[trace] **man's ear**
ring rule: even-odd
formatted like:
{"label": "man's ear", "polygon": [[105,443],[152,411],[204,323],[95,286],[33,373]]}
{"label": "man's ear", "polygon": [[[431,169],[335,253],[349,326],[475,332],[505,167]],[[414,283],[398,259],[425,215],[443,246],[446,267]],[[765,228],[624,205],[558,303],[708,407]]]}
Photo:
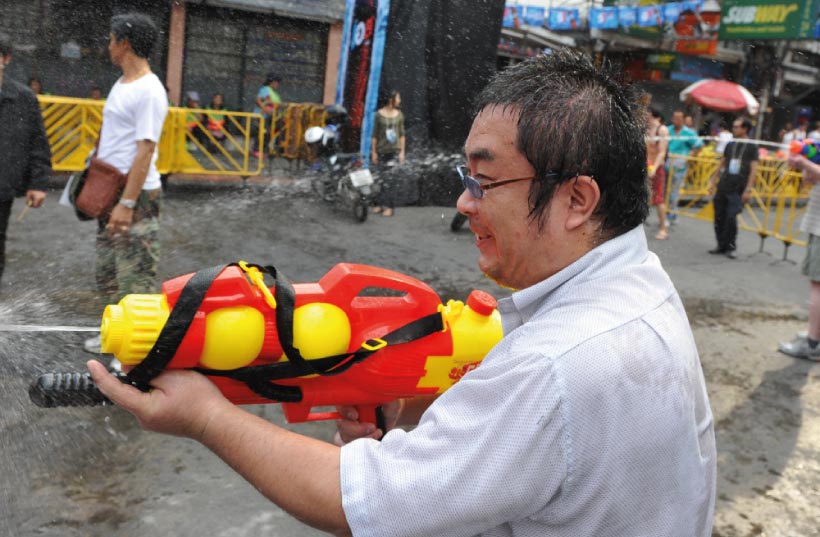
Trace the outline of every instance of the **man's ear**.
{"label": "man's ear", "polygon": [[589,221],[598,205],[601,195],[599,187],[596,181],[590,176],[584,175],[580,175],[570,180],[563,186],[567,189],[565,193],[568,199],[566,226],[567,230],[574,230]]}

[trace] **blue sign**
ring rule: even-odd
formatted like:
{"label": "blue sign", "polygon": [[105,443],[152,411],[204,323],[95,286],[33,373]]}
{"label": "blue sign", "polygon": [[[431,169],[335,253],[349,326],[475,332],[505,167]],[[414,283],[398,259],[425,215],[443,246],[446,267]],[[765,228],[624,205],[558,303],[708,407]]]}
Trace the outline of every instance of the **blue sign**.
{"label": "blue sign", "polygon": [[723,79],[723,64],[692,56],[684,55],[680,55],[678,58],[677,70],[670,73],[670,79],[688,82],[695,82],[705,78],[714,79]]}
{"label": "blue sign", "polygon": [[520,28],[522,17],[522,7],[514,4],[507,4],[504,9],[502,24],[503,28]]}
{"label": "blue sign", "polygon": [[574,8],[551,8],[549,12],[549,29],[554,30],[576,30],[579,26],[579,10]]}
{"label": "blue sign", "polygon": [[629,27],[635,25],[637,22],[637,9],[633,7],[627,6],[618,6],[618,17],[620,26],[625,27]]}
{"label": "blue sign", "polygon": [[651,5],[647,6],[642,6],[638,7],[638,27],[645,27],[660,26],[662,23],[659,7],[656,5]]}
{"label": "blue sign", "polygon": [[526,6],[523,19],[525,23],[530,26],[543,27],[545,22],[545,8],[540,7]]}
{"label": "blue sign", "polygon": [[673,2],[662,5],[663,13],[663,17],[665,22],[673,24],[679,19],[681,12],[681,3],[677,2]]}
{"label": "blue sign", "polygon": [[589,25],[591,29],[614,30],[618,27],[618,7],[604,7],[602,8],[591,8],[589,12]]}

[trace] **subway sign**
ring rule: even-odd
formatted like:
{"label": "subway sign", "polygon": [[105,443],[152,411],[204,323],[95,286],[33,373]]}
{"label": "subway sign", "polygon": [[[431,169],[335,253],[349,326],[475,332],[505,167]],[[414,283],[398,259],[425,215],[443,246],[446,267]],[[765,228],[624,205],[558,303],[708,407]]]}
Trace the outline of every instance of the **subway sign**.
{"label": "subway sign", "polygon": [[723,0],[719,33],[719,39],[724,40],[742,39],[746,40],[761,39],[813,39],[820,0],[788,0],[784,1],[768,0]]}

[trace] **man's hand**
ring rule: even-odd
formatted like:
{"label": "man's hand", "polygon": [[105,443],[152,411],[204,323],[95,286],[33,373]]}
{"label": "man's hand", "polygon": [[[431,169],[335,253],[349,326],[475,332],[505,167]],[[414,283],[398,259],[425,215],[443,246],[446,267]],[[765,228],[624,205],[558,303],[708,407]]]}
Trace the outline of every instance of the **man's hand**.
{"label": "man's hand", "polygon": [[745,189],[741,197],[743,205],[748,204],[751,199],[751,197],[752,193],[750,189]]}
{"label": "man's hand", "polygon": [[217,387],[201,374],[191,371],[174,370],[164,372],[151,382],[153,389],[147,393],[143,392],[132,386],[123,383],[110,374],[101,363],[93,360],[86,363],[93,381],[103,394],[116,404],[133,414],[144,429],[189,438],[200,441],[210,421],[221,409],[232,405],[222,394]]}
{"label": "man's hand", "polygon": [[39,208],[43,203],[46,197],[46,192],[38,190],[28,190],[26,193],[26,202],[28,206],[35,208]]}
{"label": "man's hand", "polygon": [[[337,407],[337,410],[344,418],[336,421],[337,427],[337,431],[334,437],[334,443],[340,447],[347,443],[359,438],[370,438],[378,440],[383,437],[387,431],[382,431],[373,424],[358,421],[358,413],[354,407],[350,406]],[[387,429],[389,430],[395,427],[401,412],[402,404],[401,400],[397,400],[381,406],[384,416]]]}
{"label": "man's hand", "polygon": [[128,233],[133,221],[134,210],[117,203],[111,213],[106,229],[111,236]]}

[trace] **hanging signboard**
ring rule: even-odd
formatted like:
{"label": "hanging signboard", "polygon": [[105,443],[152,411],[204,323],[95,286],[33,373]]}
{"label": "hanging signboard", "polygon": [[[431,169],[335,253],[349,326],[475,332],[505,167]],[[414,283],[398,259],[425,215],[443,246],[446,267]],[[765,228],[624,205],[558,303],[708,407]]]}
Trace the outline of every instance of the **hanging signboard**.
{"label": "hanging signboard", "polygon": [[526,6],[524,13],[524,21],[528,26],[539,27],[543,27],[546,19],[545,8],[541,7]]}
{"label": "hanging signboard", "polygon": [[369,155],[373,125],[379,86],[390,2],[386,0],[347,0],[343,34],[342,53],[340,58],[336,102],[344,106],[349,114],[349,131],[343,138],[348,152],[358,140],[358,148],[363,155]]}
{"label": "hanging signboard", "polygon": [[719,35],[720,40],[785,39],[813,39],[820,0],[795,0],[791,1],[763,0],[723,0],[722,5],[722,14]]}
{"label": "hanging signboard", "polygon": [[589,26],[591,29],[610,30],[615,30],[618,26],[618,7],[603,7],[601,8],[590,8],[589,13]]}

